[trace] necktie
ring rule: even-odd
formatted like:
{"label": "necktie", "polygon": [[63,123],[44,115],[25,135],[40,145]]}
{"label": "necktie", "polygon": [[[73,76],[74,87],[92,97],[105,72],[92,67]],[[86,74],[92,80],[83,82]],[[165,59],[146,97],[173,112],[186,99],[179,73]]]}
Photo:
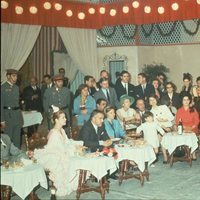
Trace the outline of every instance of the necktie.
{"label": "necktie", "polygon": [[106,89],[106,93],[108,102],[110,102],[110,98],[108,89]]}
{"label": "necktie", "polygon": [[126,94],[128,94],[128,86],[126,82],[125,85]]}
{"label": "necktie", "polygon": [[142,85],[143,93],[144,95],[145,91],[145,87],[146,86]]}

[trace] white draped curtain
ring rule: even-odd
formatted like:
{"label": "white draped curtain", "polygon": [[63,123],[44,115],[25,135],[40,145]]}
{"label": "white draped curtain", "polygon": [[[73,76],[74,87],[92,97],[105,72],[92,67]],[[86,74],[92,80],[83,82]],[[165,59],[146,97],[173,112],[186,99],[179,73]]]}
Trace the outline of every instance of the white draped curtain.
{"label": "white draped curtain", "polygon": [[29,55],[34,45],[40,31],[41,26],[37,25],[29,25],[13,24],[1,23],[1,82],[4,82],[6,79],[6,69],[12,68],[18,70],[21,68]]}
{"label": "white draped curtain", "polygon": [[72,83],[74,79],[76,74],[77,74],[78,70],[78,67],[73,61],[69,55],[67,55],[66,66],[67,72],[66,70],[67,74],[67,75],[70,81],[70,83]]}
{"label": "white draped curtain", "polygon": [[96,30],[92,29],[81,29],[71,28],[57,27],[58,31],[67,50],[73,61],[77,64],[79,69],[82,73],[94,76],[96,78],[98,77],[99,73],[97,65],[97,55],[96,34]]}

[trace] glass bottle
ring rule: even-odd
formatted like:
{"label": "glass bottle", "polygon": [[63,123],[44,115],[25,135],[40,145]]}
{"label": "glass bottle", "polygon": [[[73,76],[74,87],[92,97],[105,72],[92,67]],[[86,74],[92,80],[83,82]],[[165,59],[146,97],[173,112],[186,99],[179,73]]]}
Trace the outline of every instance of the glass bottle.
{"label": "glass bottle", "polygon": [[178,125],[178,134],[181,135],[182,135],[183,131],[182,119],[180,117]]}

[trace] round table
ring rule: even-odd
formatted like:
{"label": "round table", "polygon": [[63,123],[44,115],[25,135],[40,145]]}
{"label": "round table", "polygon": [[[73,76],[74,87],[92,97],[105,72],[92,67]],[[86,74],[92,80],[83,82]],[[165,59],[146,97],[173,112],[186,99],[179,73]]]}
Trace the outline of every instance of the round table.
{"label": "round table", "polygon": [[15,193],[21,198],[24,199],[32,192],[35,187],[39,184],[46,189],[48,188],[47,185],[47,180],[46,175],[44,169],[39,165],[34,163],[23,167],[14,169],[12,168],[6,169],[3,167],[1,167],[1,185],[3,185],[10,186]]}

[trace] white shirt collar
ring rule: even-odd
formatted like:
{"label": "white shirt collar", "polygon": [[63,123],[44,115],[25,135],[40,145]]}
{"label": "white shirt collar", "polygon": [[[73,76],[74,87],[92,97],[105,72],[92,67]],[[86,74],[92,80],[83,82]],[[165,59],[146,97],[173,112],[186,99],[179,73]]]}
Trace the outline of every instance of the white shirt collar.
{"label": "white shirt collar", "polygon": [[172,99],[173,95],[173,93],[168,93],[169,98]]}
{"label": "white shirt collar", "polygon": [[122,83],[123,87],[128,86],[128,83],[122,82],[121,80],[121,85]]}
{"label": "white shirt collar", "polygon": [[97,124],[96,126],[91,120],[91,122],[96,132],[97,135],[98,126],[97,128]]}

